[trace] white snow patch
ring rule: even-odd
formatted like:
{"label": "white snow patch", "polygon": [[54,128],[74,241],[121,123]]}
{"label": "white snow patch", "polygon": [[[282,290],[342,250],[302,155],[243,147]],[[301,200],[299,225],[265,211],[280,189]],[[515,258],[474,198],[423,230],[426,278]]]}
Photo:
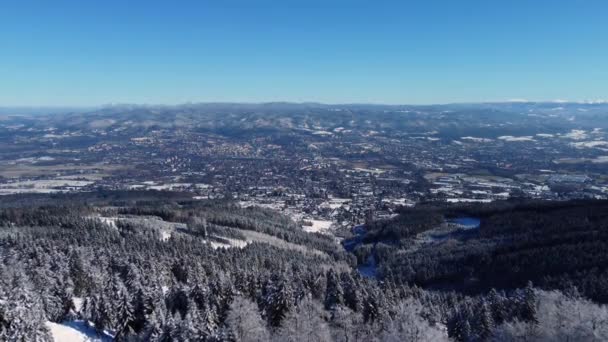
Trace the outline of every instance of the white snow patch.
{"label": "white snow patch", "polygon": [[160,191],[165,190],[184,189],[189,187],[193,185],[190,183],[166,183],[168,184],[156,185],[148,186],[148,189],[152,190],[156,190]]}
{"label": "white snow patch", "polygon": [[234,239],[222,237],[222,239],[227,241],[227,243],[223,243],[214,241],[210,241],[208,242],[211,246],[213,249],[224,248],[243,248],[247,246],[249,242],[247,241],[242,240],[238,239]]}
{"label": "white snow patch", "polygon": [[461,140],[466,140],[478,142],[491,142],[492,140],[493,139],[483,138],[468,136],[464,136],[466,137],[461,137]]}
{"label": "white snow patch", "polygon": [[449,203],[488,203],[492,202],[492,199],[481,199],[461,198],[449,198],[445,200]]}
{"label": "white snow patch", "polygon": [[50,156],[43,156],[41,157],[36,157],[38,158],[32,157],[24,158],[20,158],[15,161],[18,163],[34,163],[42,161],[53,161],[56,159]]}
{"label": "white snow patch", "polygon": [[68,321],[61,323],[56,323],[48,321],[45,324],[50,331],[54,342],[99,342],[112,341],[112,337],[109,333],[98,334],[95,330],[90,327],[83,321]]}
{"label": "white snow patch", "polygon": [[608,163],[608,156],[600,156],[592,160],[592,162],[595,163]]}
{"label": "white snow patch", "polygon": [[594,163],[608,163],[608,156],[599,156],[597,157],[592,159],[588,158],[563,158],[554,160],[554,163],[559,164],[565,163],[566,164],[570,164],[585,163],[589,162]]}
{"label": "white snow patch", "polygon": [[101,217],[91,217],[91,218],[99,220],[102,223],[110,227],[110,228],[117,229],[117,227],[116,223],[118,219],[117,217],[103,217],[99,216]]}
{"label": "white snow patch", "polygon": [[55,139],[66,138],[70,136],[67,134],[60,135],[56,134],[45,134],[44,133],[43,138]]}
{"label": "white snow patch", "polygon": [[23,193],[45,193],[64,192],[79,189],[94,183],[91,181],[71,180],[59,179],[50,179],[48,180],[30,180],[5,183],[0,184],[0,195]]}
{"label": "white snow patch", "polygon": [[385,173],[385,171],[380,169],[374,168],[373,169],[361,168],[356,167],[354,170],[360,172],[364,172],[379,175]]}
{"label": "white snow patch", "polygon": [[172,235],[172,231],[162,230],[160,232],[162,241],[166,241],[170,239]]}
{"label": "white snow patch", "polygon": [[608,146],[608,141],[601,141],[597,140],[599,141],[587,141],[581,142],[571,143],[571,145],[577,148],[591,148],[604,146]]}
{"label": "white snow patch", "polygon": [[324,131],[318,130],[320,131],[315,131],[311,134],[316,135],[333,135],[333,133],[328,131]]}
{"label": "white snow patch", "polygon": [[82,310],[83,304],[84,301],[82,297],[74,297],[73,296],[72,301],[74,305],[74,308],[76,312],[80,312]]}
{"label": "white snow patch", "polygon": [[317,220],[313,219],[311,220],[307,220],[312,223],[312,226],[304,225],[303,226],[303,230],[310,233],[321,232],[328,231],[332,224],[332,221],[324,220]]}
{"label": "white snow patch", "polygon": [[518,137],[514,136],[499,136],[498,139],[510,142],[520,142],[531,141],[535,141],[532,136],[522,136]]}
{"label": "white snow patch", "polygon": [[329,207],[332,209],[336,209],[341,207],[345,204],[349,203],[352,200],[349,198],[330,198],[329,203]]}
{"label": "white snow patch", "polygon": [[582,140],[587,138],[587,136],[586,131],[582,130],[578,130],[574,129],[575,130],[571,130],[569,133],[562,135],[563,138],[567,138],[575,140]]}

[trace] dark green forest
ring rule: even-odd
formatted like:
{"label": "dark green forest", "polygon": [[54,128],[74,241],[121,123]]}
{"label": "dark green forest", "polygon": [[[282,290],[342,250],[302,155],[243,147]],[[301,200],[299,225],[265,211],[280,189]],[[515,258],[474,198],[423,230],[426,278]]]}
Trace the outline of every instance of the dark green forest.
{"label": "dark green forest", "polygon": [[[457,206],[443,207],[430,204],[411,209],[403,209],[398,217],[390,221],[376,222],[370,225],[364,239],[367,243],[379,243],[376,249],[376,257],[382,277],[400,283],[409,283],[424,287],[445,288],[454,288],[471,293],[486,292],[491,288],[502,289],[522,288],[530,281],[545,289],[569,290],[575,287],[582,295],[601,303],[608,303],[608,201],[537,202],[529,201],[512,201],[476,206]],[[455,231],[447,235],[443,243],[411,250],[414,235],[437,226],[442,219],[457,216],[479,217],[481,223],[479,229],[467,231]]]}

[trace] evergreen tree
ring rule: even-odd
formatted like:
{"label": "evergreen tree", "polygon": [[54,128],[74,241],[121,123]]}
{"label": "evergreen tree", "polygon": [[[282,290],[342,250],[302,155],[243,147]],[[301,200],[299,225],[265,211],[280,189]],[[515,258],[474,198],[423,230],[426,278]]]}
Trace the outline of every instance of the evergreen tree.
{"label": "evergreen tree", "polygon": [[179,285],[172,286],[165,301],[166,305],[169,310],[171,314],[179,313],[183,319],[186,315],[190,307],[190,301],[188,295],[188,291],[183,284],[177,284]]}
{"label": "evergreen tree", "polygon": [[357,284],[353,278],[349,273],[343,273],[341,277],[344,285],[344,304],[352,310],[356,312],[361,312],[363,306],[360,292]]}
{"label": "evergreen tree", "polygon": [[276,341],[297,342],[320,342],[331,341],[331,335],[329,327],[326,322],[324,311],[320,303],[316,302],[310,297],[307,297],[298,304],[296,308],[288,313],[277,332],[275,338]]}
{"label": "evergreen tree", "polygon": [[219,331],[218,316],[216,311],[214,307],[207,306],[200,314],[200,325],[199,329],[201,335],[205,337],[205,339],[212,339],[216,337]]}
{"label": "evergreen tree", "polygon": [[485,341],[489,339],[493,332],[495,327],[492,313],[489,305],[484,298],[482,301],[480,311],[478,314],[479,326],[479,334],[481,339]]}
{"label": "evergreen tree", "polygon": [[143,288],[139,288],[135,294],[135,296],[132,301],[132,305],[133,309],[132,318],[130,325],[135,332],[139,332],[143,329],[146,324],[146,321],[153,310],[153,301],[149,296],[145,294]]}
{"label": "evergreen tree", "polygon": [[265,290],[264,306],[269,323],[276,328],[285,316],[293,307],[295,303],[293,290],[290,282],[282,276],[277,276],[267,282]]}
{"label": "evergreen tree", "polygon": [[257,305],[245,298],[240,296],[236,296],[230,306],[226,321],[231,338],[238,342],[259,342],[268,341],[269,335],[266,326],[258,310]]}
{"label": "evergreen tree", "polygon": [[69,265],[69,270],[70,276],[74,285],[74,296],[82,296],[89,289],[90,285],[90,280],[86,273],[82,259],[81,255],[77,252],[73,252],[70,256]]}
{"label": "evergreen tree", "polygon": [[130,302],[129,295],[126,291],[126,287],[119,295],[119,298],[116,304],[115,309],[116,321],[115,334],[116,338],[123,337],[123,335],[127,335],[127,333],[133,330],[132,325],[133,325],[134,317],[133,309]]}
{"label": "evergreen tree", "polygon": [[344,291],[342,287],[340,279],[333,269],[330,269],[327,274],[327,285],[325,299],[325,308],[330,309],[337,305],[341,305],[344,304]]}
{"label": "evergreen tree", "polygon": [[535,291],[533,287],[532,282],[528,282],[528,283],[524,291],[523,304],[523,310],[522,315],[524,320],[530,321],[536,323],[537,323],[537,319],[536,308],[537,306],[536,301],[537,299]]}
{"label": "evergreen tree", "polygon": [[498,324],[501,324],[504,320],[508,318],[508,311],[505,305],[503,297],[494,289],[491,289],[488,295],[487,300],[489,304],[492,311],[494,321]]}

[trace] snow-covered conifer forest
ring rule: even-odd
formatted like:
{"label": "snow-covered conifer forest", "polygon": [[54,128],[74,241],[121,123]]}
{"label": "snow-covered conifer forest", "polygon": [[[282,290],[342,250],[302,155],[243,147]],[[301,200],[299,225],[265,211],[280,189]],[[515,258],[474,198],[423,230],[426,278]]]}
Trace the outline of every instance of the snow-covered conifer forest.
{"label": "snow-covered conifer forest", "polygon": [[[361,245],[348,251],[335,235],[307,232],[288,218],[268,209],[239,207],[228,200],[195,200],[182,193],[140,191],[44,195],[16,195],[3,198],[0,207],[0,341],[338,341],[608,341],[608,311],[606,307],[605,249],[601,250],[606,232],[605,205],[584,205],[587,222],[550,243],[542,236],[520,232],[518,238],[529,246],[524,253],[521,245],[510,244],[509,251],[494,249],[492,237],[472,235],[431,253],[423,245],[407,250],[408,236],[424,225],[416,221],[417,214],[405,211],[395,220],[369,223]],[[501,262],[516,254],[523,267],[531,256],[540,264],[535,279],[518,278],[514,284],[502,279],[492,282],[491,269],[473,266],[477,261],[520,276],[526,270],[507,270]],[[509,207],[511,222],[495,213],[487,215],[488,231],[505,240],[504,222],[524,227],[529,223],[516,207]],[[558,270],[560,264],[534,256],[534,250],[550,255],[576,252],[584,248],[596,254],[571,254],[569,268]],[[370,257],[366,253],[375,255],[378,266],[376,277],[363,276],[357,269],[358,259]],[[393,233],[392,246],[381,236]],[[426,218],[440,209],[427,209]],[[577,234],[578,243],[565,241]],[[459,286],[445,287],[446,281],[452,281]],[[452,264],[456,261],[462,264],[462,270]]]}

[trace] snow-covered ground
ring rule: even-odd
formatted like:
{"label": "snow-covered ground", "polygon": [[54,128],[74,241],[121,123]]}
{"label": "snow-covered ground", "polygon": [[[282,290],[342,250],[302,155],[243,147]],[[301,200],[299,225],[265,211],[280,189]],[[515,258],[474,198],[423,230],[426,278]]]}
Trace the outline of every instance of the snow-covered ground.
{"label": "snow-covered ground", "polygon": [[75,321],[67,321],[62,323],[46,322],[46,326],[50,330],[53,341],[58,342],[101,342],[112,341],[113,339],[111,335],[107,333],[98,334],[95,330],[85,324],[85,322],[81,320]]}
{"label": "snow-covered ground", "polygon": [[98,220],[102,223],[107,225],[112,228],[117,229],[116,221],[119,219],[116,217],[93,217]]}
{"label": "snow-covered ground", "polygon": [[587,134],[585,130],[578,130],[574,129],[576,130],[572,130],[568,133],[561,136],[564,138],[567,138],[575,140],[582,140],[587,138]]}
{"label": "snow-covered ground", "polygon": [[382,202],[391,203],[395,205],[405,206],[410,207],[414,206],[414,202],[406,198],[386,198],[382,199]]}
{"label": "snow-covered ground", "polygon": [[310,220],[306,220],[312,223],[312,226],[307,225],[303,225],[303,230],[307,232],[315,233],[318,232],[320,233],[327,232],[330,228],[332,224],[332,221],[326,220],[319,220],[314,219]]}
{"label": "snow-covered ground", "polygon": [[36,157],[20,158],[15,161],[17,163],[36,163],[42,161],[54,161],[55,159],[54,157],[48,156],[43,156],[41,157]]}
{"label": "snow-covered ground", "polygon": [[335,209],[339,208],[345,204],[349,203],[352,200],[349,198],[330,198],[328,204],[331,209]]}
{"label": "snow-covered ground", "polygon": [[184,183],[178,182],[168,183],[152,181],[145,181],[143,182],[129,185],[128,188],[133,190],[134,189],[138,189],[155,190],[162,191],[167,190],[171,191],[175,190],[194,189],[204,189],[209,188],[209,184],[199,183]]}
{"label": "snow-covered ground", "polygon": [[520,137],[512,136],[501,136],[497,139],[511,142],[518,142],[531,141],[535,141],[532,136],[518,136]]}
{"label": "snow-covered ground", "polygon": [[7,183],[0,183],[0,195],[16,194],[21,193],[48,193],[63,192],[73,190],[92,184],[92,181],[73,180],[61,179],[51,179],[47,180],[30,180]]}
{"label": "snow-covered ground", "polygon": [[370,169],[368,168],[363,168],[357,167],[353,169],[355,170],[355,171],[368,173],[376,175],[380,175],[386,172],[386,171],[381,169],[375,168]]}
{"label": "snow-covered ground", "polygon": [[445,200],[449,203],[488,203],[492,202],[492,199],[482,199],[462,198],[449,198]]}
{"label": "snow-covered ground", "polygon": [[492,139],[476,137],[468,136],[464,136],[466,137],[461,137],[461,140],[467,140],[477,142],[489,142],[493,141]]}
{"label": "snow-covered ground", "polygon": [[597,140],[595,141],[585,141],[581,142],[571,143],[572,146],[578,148],[588,148],[601,147],[608,146],[608,141]]}
{"label": "snow-covered ground", "polygon": [[591,162],[596,163],[608,163],[608,156],[600,156],[591,160],[593,161]]}
{"label": "snow-covered ground", "polygon": [[259,232],[246,230],[239,230],[246,238],[247,242],[253,242],[264,243],[280,248],[297,251],[304,253],[308,253],[323,256],[327,256],[326,254],[320,251],[315,249],[311,249],[307,247],[286,241],[274,236]]}
{"label": "snow-covered ground", "polygon": [[554,160],[553,162],[557,164],[568,164],[585,163],[589,162],[594,163],[608,163],[608,156],[599,156],[597,157],[592,159],[588,158],[562,158]]}
{"label": "snow-covered ground", "polygon": [[292,219],[295,222],[301,221],[305,217],[304,213],[296,208],[285,208],[285,200],[269,201],[261,201],[253,199],[248,201],[239,201],[238,203],[241,208],[246,208],[252,206],[278,211]]}
{"label": "snow-covered ground", "polygon": [[[128,222],[152,229],[157,229],[160,235],[160,240],[166,242],[170,240],[175,234],[181,234],[180,229],[186,228],[186,225],[182,223],[165,221],[158,217],[152,216],[135,216],[115,217],[93,216],[89,216],[89,218],[98,220],[111,228],[117,229],[117,221]],[[219,236],[219,238],[226,241],[225,243],[216,241],[206,240],[206,241],[213,249],[222,248],[245,248],[250,241],[247,241]]]}
{"label": "snow-covered ground", "polygon": [[222,248],[242,248],[246,247],[249,243],[249,241],[247,241],[236,239],[222,237],[222,239],[227,241],[227,243],[223,243],[215,241],[209,241],[210,246],[215,249]]}
{"label": "snow-covered ground", "polygon": [[73,297],[72,299],[74,306],[75,313],[76,312],[81,312],[83,306],[84,300],[82,297]]}
{"label": "snow-covered ground", "polygon": [[171,238],[172,234],[172,232],[168,230],[161,230],[160,232],[161,236],[161,240],[163,241],[167,241]]}
{"label": "snow-covered ground", "polygon": [[160,238],[163,242],[169,240],[172,235],[176,230],[185,228],[187,226],[183,223],[163,221],[160,217],[152,216],[123,216],[117,217],[95,216],[89,216],[88,218],[96,219],[112,228],[117,228],[117,221],[135,224],[145,228],[158,230],[160,234]]}
{"label": "snow-covered ground", "polygon": [[158,190],[160,191],[165,190],[169,190],[182,189],[190,187],[193,184],[189,183],[169,183],[165,184],[155,185],[150,185],[146,187],[147,189],[152,190]]}

